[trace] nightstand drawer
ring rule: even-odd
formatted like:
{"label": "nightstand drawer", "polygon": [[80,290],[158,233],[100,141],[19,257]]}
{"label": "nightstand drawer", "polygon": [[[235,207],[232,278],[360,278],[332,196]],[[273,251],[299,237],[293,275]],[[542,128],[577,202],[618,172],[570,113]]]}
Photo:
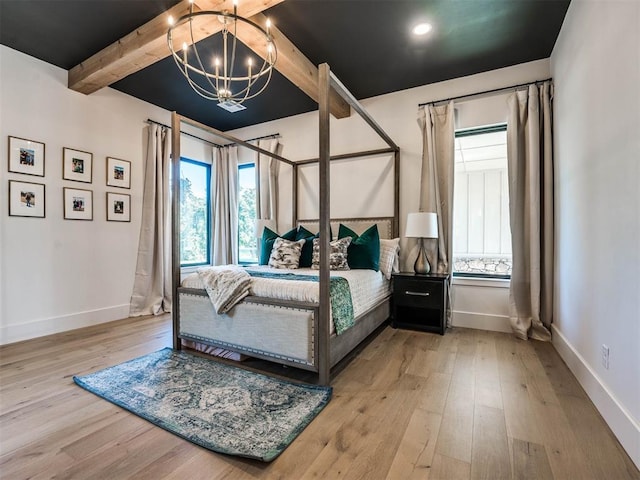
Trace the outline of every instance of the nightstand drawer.
{"label": "nightstand drawer", "polygon": [[438,308],[442,306],[443,286],[442,282],[429,282],[421,280],[405,279],[396,279],[394,283],[394,302],[399,305],[422,307],[431,307]]}

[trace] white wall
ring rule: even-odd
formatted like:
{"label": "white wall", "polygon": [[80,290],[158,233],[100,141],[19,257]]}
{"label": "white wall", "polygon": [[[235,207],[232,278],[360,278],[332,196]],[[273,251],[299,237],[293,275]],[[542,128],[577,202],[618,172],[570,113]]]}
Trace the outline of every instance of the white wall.
{"label": "white wall", "polygon": [[[0,45],[0,152],[7,152],[8,136],[17,136],[46,143],[45,178],[8,173],[4,154],[0,174],[0,343],[7,343],[121,318],[127,317],[136,262],[141,213],[142,163],[146,146],[145,119],[152,118],[167,124],[170,120],[168,112],[108,88],[87,96],[67,89],[67,71]],[[8,217],[8,179],[46,184],[46,218]],[[68,147],[93,152],[93,180],[91,184],[62,180],[62,147]],[[85,188],[93,191],[93,221],[63,220],[62,187]],[[106,187],[106,156],[132,161],[132,188],[128,190]],[[106,191],[131,194],[131,223],[106,222]]]}
{"label": "white wall", "polygon": [[[65,71],[2,46],[2,123],[0,127],[4,152],[8,134],[46,142],[46,177],[39,180],[47,185],[47,219],[8,217],[6,205],[0,223],[1,254],[0,259],[0,342],[6,343],[127,316],[135,268],[142,189],[142,163],[146,141],[144,120],[150,118],[169,124],[168,112],[107,88],[88,96],[67,90]],[[417,210],[421,146],[419,129],[415,120],[418,103],[521,83],[547,77],[549,73],[548,60],[544,60],[372,98],[363,102],[374,117],[401,147],[401,232],[408,212]],[[335,216],[390,215],[389,155],[370,159],[348,161],[333,167],[333,174],[341,176],[342,187],[334,189],[332,203]],[[454,325],[508,330],[505,283],[467,281],[454,289]],[[94,153],[94,179],[90,187],[94,192],[94,220],[90,222],[62,220],[62,186],[84,186],[61,179],[61,152],[64,145]],[[279,132],[285,145],[284,155],[295,160],[317,157],[317,114],[310,113],[236,131],[239,138],[250,138]],[[112,156],[132,161],[132,223],[124,224],[105,222],[105,156]],[[332,120],[332,153],[343,153],[386,146],[356,114],[347,119]],[[460,127],[500,122],[505,120],[504,95],[457,104],[457,120]],[[291,227],[291,168],[281,170],[280,231]],[[184,156],[205,161],[210,158],[210,148],[182,136]],[[311,216],[315,208],[313,191],[303,189],[300,213]],[[415,245],[403,239],[404,269],[410,269],[415,255]],[[362,178],[359,163],[365,161],[371,164],[368,177]],[[0,202],[7,198],[7,181],[0,183]],[[314,172],[309,169],[306,183],[313,190]],[[352,201],[354,193],[348,186],[361,193],[358,203]],[[384,193],[365,188],[372,183]],[[7,173],[8,178],[19,179],[25,176]],[[352,212],[344,207],[351,205],[356,207]],[[490,296],[496,302],[485,302]]]}
{"label": "white wall", "polygon": [[[403,230],[407,212],[418,210],[421,155],[421,134],[416,120],[419,103],[431,101],[548,78],[550,74],[548,59],[511,67],[393,93],[364,100],[363,105],[382,127],[401,148],[401,234]],[[493,281],[486,283],[475,280],[457,280],[453,293],[454,325],[510,331],[508,321],[508,283]],[[365,182],[381,182],[379,175],[389,158],[383,156],[365,160],[374,166],[368,180],[363,180],[361,167],[332,165],[332,188],[331,202],[332,216],[385,215],[393,212],[376,202],[370,202],[371,210],[364,212],[361,197],[370,198],[372,193]],[[230,132],[240,138],[251,138],[280,132],[284,157],[294,160],[318,157],[318,121],[316,111]],[[336,154],[387,147],[356,113],[349,118],[331,121],[331,153]],[[500,95],[457,103],[457,126],[461,128],[502,122],[506,121],[506,95]],[[281,193],[279,215],[279,229],[284,232],[291,227],[290,190],[290,174],[288,170],[280,182]],[[299,212],[310,215],[316,207],[312,200],[318,196],[307,192],[307,188],[314,188],[311,174],[301,189]],[[402,238],[403,270],[410,270],[417,253],[415,243]],[[346,172],[347,181],[334,177],[338,172]],[[355,207],[350,213],[345,207]]]}
{"label": "white wall", "polygon": [[[556,269],[555,308],[553,331],[554,344],[636,464],[640,466],[640,3],[633,0],[614,1],[573,0],[551,58],[551,67],[555,82],[554,112],[555,128]],[[610,367],[606,370],[601,363],[601,347],[604,343],[610,350]]]}

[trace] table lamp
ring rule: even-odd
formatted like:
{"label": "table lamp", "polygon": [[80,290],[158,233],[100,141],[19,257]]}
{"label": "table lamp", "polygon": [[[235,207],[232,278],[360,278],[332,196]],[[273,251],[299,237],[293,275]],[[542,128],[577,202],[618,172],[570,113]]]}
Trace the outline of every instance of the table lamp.
{"label": "table lamp", "polygon": [[431,268],[427,258],[423,238],[438,238],[437,214],[432,212],[418,212],[408,214],[405,233],[405,237],[419,239],[419,249],[418,256],[415,262],[414,267],[415,273],[423,275],[429,273]]}

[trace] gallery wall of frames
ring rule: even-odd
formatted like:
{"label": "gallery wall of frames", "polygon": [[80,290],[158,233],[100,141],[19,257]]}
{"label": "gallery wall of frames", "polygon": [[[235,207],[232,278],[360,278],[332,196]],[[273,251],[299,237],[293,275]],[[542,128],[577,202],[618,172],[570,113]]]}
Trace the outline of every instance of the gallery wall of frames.
{"label": "gallery wall of frames", "polygon": [[[62,187],[63,209],[63,219],[68,220],[76,220],[93,221],[94,215],[92,185],[94,168],[106,168],[106,220],[114,222],[131,222],[131,195],[123,192],[131,188],[131,161],[108,156],[100,160],[105,166],[94,165],[94,156],[91,152],[69,147],[63,147],[60,153],[62,160],[62,178],[66,185]],[[46,170],[47,153],[45,143],[15,136],[8,136],[8,172],[24,175],[24,180],[9,180],[9,216],[45,218],[47,197],[45,178],[49,175],[56,175]]]}

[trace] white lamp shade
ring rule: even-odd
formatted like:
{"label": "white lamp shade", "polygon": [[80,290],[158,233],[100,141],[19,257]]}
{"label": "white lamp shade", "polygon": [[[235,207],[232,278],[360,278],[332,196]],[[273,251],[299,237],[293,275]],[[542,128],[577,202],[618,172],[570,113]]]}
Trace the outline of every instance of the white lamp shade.
{"label": "white lamp shade", "polygon": [[437,214],[432,212],[419,212],[417,213],[409,213],[407,217],[407,221],[405,233],[405,237],[414,238],[438,238],[438,233]]}
{"label": "white lamp shade", "polygon": [[262,238],[263,232],[265,227],[268,228],[277,234],[277,225],[275,220],[271,219],[256,219],[255,224],[255,230],[257,238]]}

